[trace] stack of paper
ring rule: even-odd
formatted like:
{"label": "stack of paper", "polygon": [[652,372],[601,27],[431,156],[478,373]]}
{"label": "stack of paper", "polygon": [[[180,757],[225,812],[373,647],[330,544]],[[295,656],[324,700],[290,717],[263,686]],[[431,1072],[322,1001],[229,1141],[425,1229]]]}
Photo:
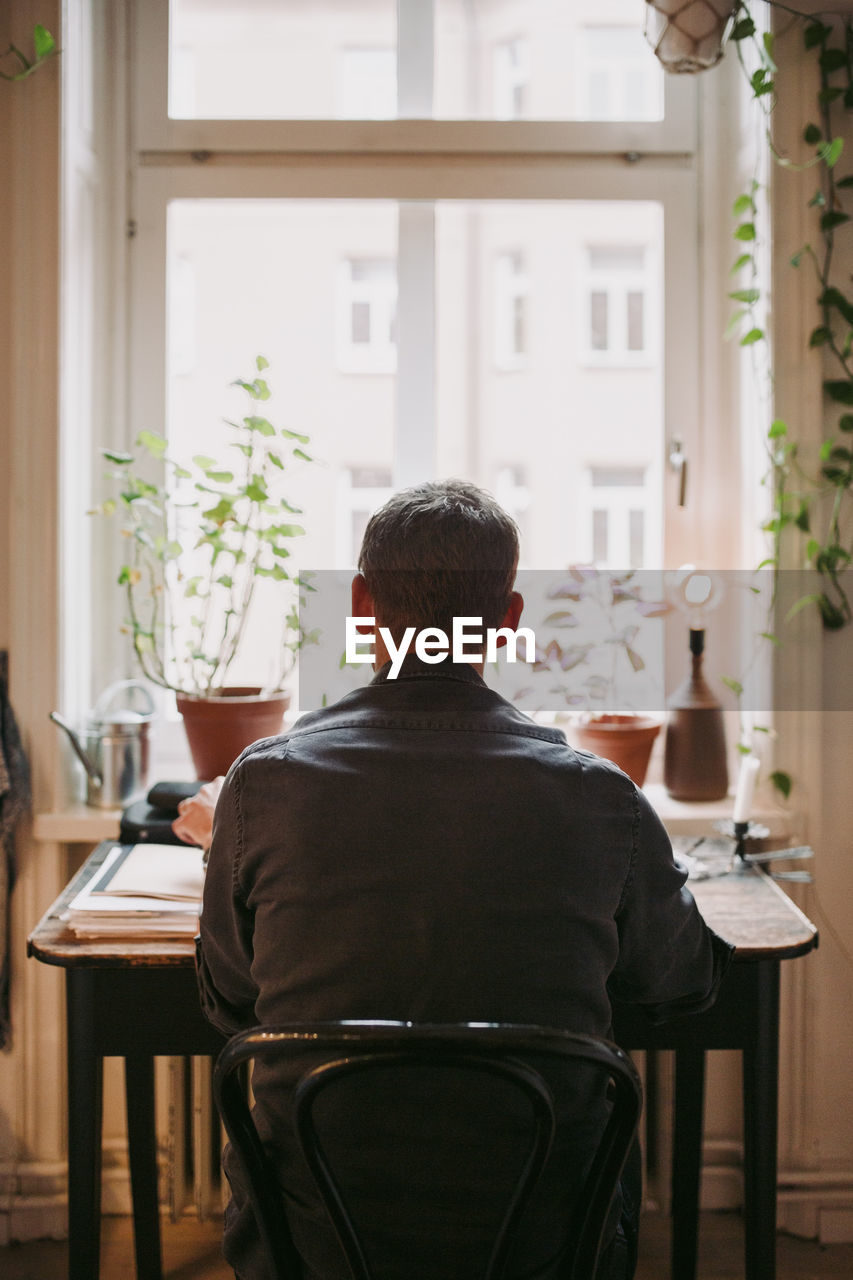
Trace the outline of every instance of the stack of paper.
{"label": "stack of paper", "polygon": [[131,846],[118,844],[108,853],[99,872],[72,901],[62,917],[77,937],[86,938],[132,935],[137,938],[171,936],[192,936],[198,929],[198,914],[204,879],[202,851],[194,846],[140,844]]}

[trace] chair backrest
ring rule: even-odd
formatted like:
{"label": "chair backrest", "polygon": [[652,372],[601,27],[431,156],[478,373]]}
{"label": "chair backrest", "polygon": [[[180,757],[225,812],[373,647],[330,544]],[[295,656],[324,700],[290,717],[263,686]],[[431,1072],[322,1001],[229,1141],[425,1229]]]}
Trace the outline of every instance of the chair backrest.
{"label": "chair backrest", "polygon": [[[459,1072],[479,1080],[501,1080],[517,1093],[527,1111],[526,1146],[502,1204],[483,1280],[500,1280],[520,1222],[546,1164],[564,1108],[555,1093],[549,1063],[564,1075],[568,1064],[589,1082],[591,1072],[599,1079],[598,1097],[605,1101],[592,1149],[582,1153],[586,1171],[561,1238],[566,1241],[561,1272],[569,1280],[593,1280],[616,1187],[637,1127],[641,1106],[641,1089],[636,1070],[626,1054],[608,1041],[553,1029],[502,1024],[421,1024],[376,1022],[329,1022],[257,1028],[234,1036],[219,1055],[214,1074],[214,1093],[232,1148],[244,1174],[263,1245],[277,1280],[291,1280],[301,1274],[300,1261],[288,1229],[276,1169],[253,1121],[239,1067],[249,1061],[280,1064],[311,1055],[297,1071],[289,1105],[296,1137],[355,1280],[372,1280],[373,1272],[347,1203],[347,1188],[341,1185],[315,1121],[315,1103],[344,1082],[382,1071],[382,1108],[394,1110],[393,1089],[389,1094],[387,1070],[393,1069],[396,1079],[410,1067],[428,1068],[440,1082],[446,1069],[451,1089],[458,1089]],[[408,1134],[400,1132],[401,1156],[405,1162]],[[440,1129],[440,1113],[431,1122]]]}

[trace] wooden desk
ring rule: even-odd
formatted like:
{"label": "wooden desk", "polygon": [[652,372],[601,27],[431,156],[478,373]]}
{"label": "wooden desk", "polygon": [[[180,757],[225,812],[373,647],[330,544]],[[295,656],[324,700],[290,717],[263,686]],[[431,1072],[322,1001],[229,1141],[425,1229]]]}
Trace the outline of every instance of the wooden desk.
{"label": "wooden desk", "polygon": [[[216,1054],[225,1041],[203,1018],[196,995],[191,942],[78,941],[57,917],[98,868],[112,844],[100,845],[28,939],[28,955],[66,969],[69,1141],[69,1275],[72,1280],[96,1280],[99,1271],[102,1060],[107,1055],[125,1057],[128,1137],[138,1280],[161,1280],[161,1264],[154,1115],[154,1055]],[[744,867],[722,878],[690,884],[704,915],[713,928],[737,945],[737,954],[714,1007],[705,1013],[660,1027],[653,1026],[638,1007],[618,1005],[614,1010],[615,1037],[627,1048],[676,1050],[676,1112],[673,1163],[673,1280],[694,1280],[696,1261],[705,1053],[707,1049],[740,1049],[744,1057],[746,1280],[775,1280],[779,971],[781,960],[805,954],[817,945],[817,930],[767,875]]]}

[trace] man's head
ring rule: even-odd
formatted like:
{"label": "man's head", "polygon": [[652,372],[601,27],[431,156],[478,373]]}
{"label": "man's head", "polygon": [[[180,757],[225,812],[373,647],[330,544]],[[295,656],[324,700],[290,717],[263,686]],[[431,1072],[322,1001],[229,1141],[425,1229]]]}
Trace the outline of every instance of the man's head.
{"label": "man's head", "polygon": [[450,480],[439,483],[426,483],[398,492],[370,518],[364,535],[358,564],[376,612],[377,619],[398,637],[407,626],[438,627],[450,634],[453,616],[481,617],[484,627],[499,627],[510,605],[519,552],[517,526],[492,497],[469,482]]}

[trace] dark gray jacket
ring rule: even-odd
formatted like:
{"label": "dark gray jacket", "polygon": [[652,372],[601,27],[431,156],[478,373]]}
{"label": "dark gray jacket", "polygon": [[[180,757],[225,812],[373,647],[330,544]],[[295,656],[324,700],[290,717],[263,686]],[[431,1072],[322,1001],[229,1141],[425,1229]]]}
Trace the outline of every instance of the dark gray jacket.
{"label": "dark gray jacket", "polygon": [[[435,668],[408,657],[397,681],[382,670],[371,683],[324,710],[306,715],[289,734],[255,743],[231,767],[218,805],[204,895],[198,973],[203,1006],[209,1019],[226,1034],[257,1023],[331,1019],[518,1022],[607,1036],[610,1026],[609,994],[648,1006],[657,1019],[710,1006],[731,951],[703,922],[659,820],[641,792],[613,765],[569,747],[560,731],[538,726],[487,687],[472,667],[447,664]],[[309,1181],[291,1204],[293,1233],[320,1275],[334,1276],[333,1247],[315,1222]],[[251,1224],[245,1204],[232,1202],[226,1226],[226,1255],[244,1277],[264,1274],[252,1268]],[[544,1274],[553,1240],[521,1274]],[[287,1178],[299,1178],[288,1156],[282,1159]]]}

